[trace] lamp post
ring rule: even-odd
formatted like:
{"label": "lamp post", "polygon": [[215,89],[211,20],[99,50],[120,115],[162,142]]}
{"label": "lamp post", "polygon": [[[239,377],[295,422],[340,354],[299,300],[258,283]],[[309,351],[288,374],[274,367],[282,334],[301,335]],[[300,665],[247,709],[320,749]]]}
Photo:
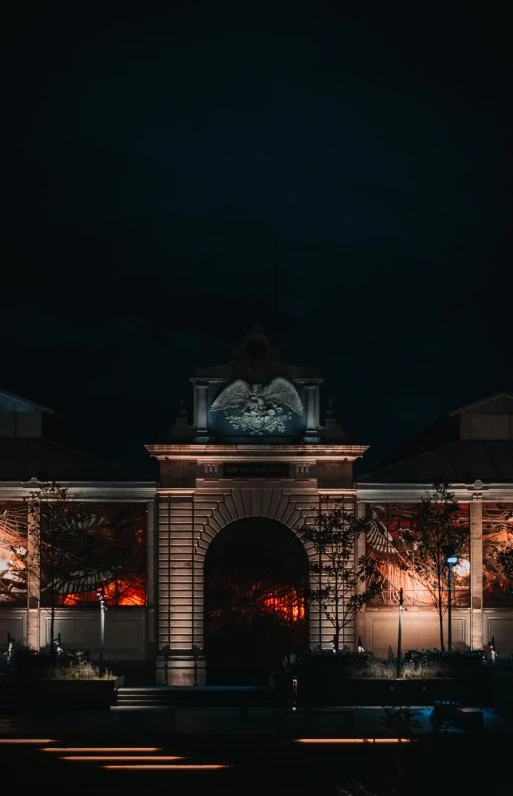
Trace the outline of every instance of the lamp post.
{"label": "lamp post", "polygon": [[446,556],[445,560],[448,567],[448,652],[452,652],[452,570],[459,560],[459,556],[456,555],[452,549],[449,548],[444,550]]}
{"label": "lamp post", "polygon": [[397,670],[396,675],[399,680],[402,676],[402,630],[403,608],[403,588],[400,588],[399,609],[398,641],[397,662]]}
{"label": "lamp post", "polygon": [[100,677],[103,677],[104,673],[104,646],[105,624],[105,612],[107,609],[105,603],[105,588],[103,584],[96,592],[100,602],[100,662],[99,666],[100,672]]}

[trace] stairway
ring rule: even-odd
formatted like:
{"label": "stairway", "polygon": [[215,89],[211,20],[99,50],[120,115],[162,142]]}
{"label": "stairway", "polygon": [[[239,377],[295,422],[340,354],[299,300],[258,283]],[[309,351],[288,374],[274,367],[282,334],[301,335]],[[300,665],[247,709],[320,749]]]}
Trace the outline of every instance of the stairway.
{"label": "stairway", "polygon": [[123,687],[118,689],[115,707],[232,707],[253,706],[268,707],[274,705],[274,689],[269,687],[251,686],[186,686],[182,687],[168,686],[150,686],[146,687]]}

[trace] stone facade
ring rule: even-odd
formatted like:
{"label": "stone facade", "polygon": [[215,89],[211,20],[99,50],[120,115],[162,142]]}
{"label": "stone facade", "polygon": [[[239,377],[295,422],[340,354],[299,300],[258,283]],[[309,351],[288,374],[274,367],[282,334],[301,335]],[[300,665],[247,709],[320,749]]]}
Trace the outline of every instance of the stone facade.
{"label": "stone facade", "polygon": [[[468,507],[469,545],[469,593],[468,607],[455,608],[453,612],[453,639],[456,647],[479,649],[493,639],[499,655],[513,655],[513,583],[502,576],[497,567],[497,551],[513,548],[513,395],[501,392],[455,410],[427,428],[377,470],[363,477],[355,486],[361,511],[371,511],[376,504],[413,504],[427,494],[436,479],[446,481],[461,507]],[[386,654],[388,646],[397,642],[397,607],[366,608],[358,617],[358,629],[368,646],[378,655]],[[412,647],[439,646],[437,625],[438,617],[432,608],[411,606],[404,616],[403,629],[404,645]]]}
{"label": "stone facade", "polygon": [[[508,530],[489,535],[493,513],[513,505],[512,440],[513,397],[497,395],[451,414],[443,427],[444,444],[439,427],[421,437],[418,445],[381,469],[354,482],[353,463],[366,452],[367,446],[351,443],[329,407],[324,425],[319,417],[321,379],[315,370],[286,364],[259,327],[254,327],[236,350],[234,359],[224,365],[197,369],[192,377],[194,410],[191,424],[182,410],[166,442],[146,446],[160,466],[160,481],[125,479],[105,465],[91,465],[84,476],[83,459],[72,456],[57,464],[43,436],[48,410],[12,395],[0,402],[0,410],[9,413],[1,425],[7,446],[2,456],[4,480],[0,482],[0,501],[22,505],[39,480],[57,480],[87,504],[140,504],[147,512],[146,557],[146,605],[109,607],[106,628],[106,660],[153,666],[158,684],[187,685],[207,683],[208,663],[204,654],[204,569],[210,544],[223,529],[245,517],[276,521],[301,540],[300,529],[322,508],[342,499],[362,517],[379,504],[413,505],[433,486],[433,474],[443,473],[461,506],[467,506],[470,532],[468,607],[454,607],[452,623],[454,647],[478,649],[494,636],[499,655],[513,654],[513,607],[506,598],[503,605],[492,604],[483,537],[510,545]],[[30,565],[24,603],[0,605],[0,638],[13,637],[37,649],[50,642],[49,610],[42,607],[37,568]],[[353,649],[358,638],[380,657],[397,644],[397,607],[391,604],[373,605],[362,611],[345,634],[345,644]],[[57,608],[55,632],[60,633],[64,648],[88,647],[93,658],[99,653],[99,606],[94,605]],[[438,616],[431,606],[410,604],[403,620],[403,648],[438,646]],[[308,608],[310,648],[329,649],[334,628],[313,604]],[[20,428],[24,459],[34,471],[10,472],[7,460]],[[28,556],[33,558],[36,529],[27,521]],[[366,540],[359,538],[354,561],[366,551]],[[43,459],[54,462],[49,470],[39,472],[36,467]],[[14,414],[32,415],[19,423]],[[308,557],[312,557],[312,546],[303,545]],[[87,476],[100,470],[100,478]]]}
{"label": "stone facade", "polygon": [[[298,531],[329,500],[344,498],[354,504],[353,463],[368,447],[346,443],[345,434],[331,414],[329,423],[322,427],[319,416],[319,391],[322,380],[315,370],[285,364],[260,328],[255,326],[238,347],[233,360],[221,366],[197,369],[192,379],[194,394],[194,415],[191,427],[180,417],[172,428],[173,439],[167,444],[146,446],[150,454],[159,460],[161,479],[158,491],[158,598],[159,608],[157,677],[160,684],[183,685],[204,684],[208,665],[203,656],[204,628],[204,562],[211,542],[224,527],[240,519],[257,517],[276,520],[301,537]],[[334,630],[313,604],[309,610],[310,646],[328,648]],[[354,629],[350,628],[346,637],[354,644]],[[304,545],[309,557],[313,547]]]}
{"label": "stone facade", "polygon": [[[463,649],[482,649],[493,637],[499,655],[513,655],[513,602],[511,607],[484,608],[483,595],[483,502],[493,502],[502,505],[510,505],[513,500],[513,484],[485,485],[478,481],[473,484],[451,484],[451,491],[461,505],[468,506],[470,522],[470,592],[469,607],[453,608],[452,617],[453,647]],[[357,632],[362,638],[364,645],[380,657],[386,657],[390,645],[394,650],[397,644],[398,607],[365,607],[357,617]],[[364,513],[377,503],[415,504],[432,489],[432,484],[383,484],[362,482],[355,486],[360,513]],[[440,647],[438,616],[434,608],[414,606],[408,606],[407,611],[403,616],[403,649]],[[444,617],[445,638],[447,638],[447,613]]]}
{"label": "stone facade", "polygon": [[[157,662],[159,684],[182,685],[205,683],[205,661],[202,656],[204,623],[204,562],[210,543],[219,532],[229,524],[243,518],[258,517],[276,520],[295,533],[328,501],[344,498],[353,503],[355,492],[348,467],[366,448],[352,445],[218,445],[149,445],[149,451],[161,461],[162,481],[158,489],[158,600],[159,608],[158,645],[160,652]],[[247,466],[285,464],[290,475],[274,478],[245,476],[225,477],[224,468],[240,462]],[[315,605],[310,606],[310,645],[328,648],[334,630],[323,616],[321,622]],[[330,469],[330,487],[319,487]],[[194,481],[188,486],[183,486],[184,472]],[[350,630],[345,636],[353,645],[355,632]],[[312,555],[312,545],[305,547],[307,554]]]}
{"label": "stone facade", "polygon": [[[138,504],[147,517],[146,548],[146,604],[139,607],[109,607],[106,625],[105,650],[107,661],[129,661],[136,664],[142,664],[155,658],[155,621],[156,605],[154,595],[154,568],[155,484],[140,482],[81,483],[61,481],[61,485],[69,488],[71,494],[85,506],[93,506],[115,504],[127,505]],[[27,593],[23,604],[8,605],[4,602],[0,610],[0,637],[7,647],[7,635],[36,649],[50,645],[50,608],[41,605],[40,579],[37,559],[33,555],[37,533],[29,513],[27,535],[30,562],[27,571]],[[63,649],[88,649],[93,659],[98,659],[100,645],[99,622],[99,604],[92,603],[86,607],[57,607],[55,611],[55,634],[60,635]],[[4,482],[0,486],[0,501],[23,506],[37,485],[31,482],[21,484]]]}

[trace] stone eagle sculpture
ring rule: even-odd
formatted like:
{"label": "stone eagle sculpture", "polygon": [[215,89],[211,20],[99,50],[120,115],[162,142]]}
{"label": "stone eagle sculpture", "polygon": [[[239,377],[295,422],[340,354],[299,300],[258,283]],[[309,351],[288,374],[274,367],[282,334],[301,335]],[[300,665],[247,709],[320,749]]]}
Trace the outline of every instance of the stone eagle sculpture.
{"label": "stone eagle sculpture", "polygon": [[255,384],[251,385],[246,381],[239,379],[228,385],[213,402],[210,407],[211,411],[227,410],[231,408],[243,410],[240,415],[225,415],[235,429],[247,429],[251,435],[261,435],[265,431],[271,432],[278,431],[285,432],[285,421],[292,419],[292,414],[285,412],[282,407],[286,406],[300,416],[304,414],[304,408],[300,397],[294,385],[283,377],[276,377],[267,385]]}

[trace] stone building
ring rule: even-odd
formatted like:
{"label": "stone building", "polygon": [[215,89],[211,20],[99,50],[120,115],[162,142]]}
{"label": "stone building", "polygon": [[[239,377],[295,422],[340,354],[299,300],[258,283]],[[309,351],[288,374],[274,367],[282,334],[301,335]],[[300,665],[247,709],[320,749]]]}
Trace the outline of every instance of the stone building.
{"label": "stone building", "polygon": [[428,427],[375,471],[361,478],[356,485],[357,499],[373,519],[374,530],[367,539],[367,550],[373,550],[382,561],[384,588],[381,596],[358,617],[359,629],[369,647],[382,656],[393,641],[397,621],[398,587],[403,584],[408,613],[404,615],[403,634],[406,647],[415,648],[439,646],[437,622],[429,596],[415,591],[415,582],[401,582],[398,558],[415,554],[401,546],[400,527],[407,526],[413,504],[422,498],[435,480],[448,482],[459,503],[459,521],[471,529],[468,550],[461,551],[457,571],[456,605],[452,617],[453,641],[461,648],[480,649],[494,638],[498,655],[513,654],[513,582],[507,578],[497,561],[497,552],[513,548],[513,396],[501,392],[455,410]]}
{"label": "stone building", "polygon": [[[60,634],[63,648],[89,650],[93,657],[99,653],[99,611],[97,588],[106,582],[110,596],[106,638],[107,657],[146,676],[149,668],[154,669],[155,646],[152,642],[152,619],[154,610],[152,553],[155,494],[155,482],[145,476],[70,448],[63,442],[53,410],[6,392],[0,392],[0,649],[6,649],[10,638],[38,649],[50,644],[49,578],[30,562],[35,538],[27,502],[41,482],[56,482],[69,488],[70,496],[84,502],[88,513],[83,534],[91,540],[89,560],[70,565],[69,580],[55,584],[56,625],[55,633]],[[128,555],[122,570],[108,573],[92,553],[99,539],[105,540],[104,549],[123,543]]]}
{"label": "stone building", "polygon": [[455,646],[480,649],[493,635],[499,654],[513,654],[513,586],[497,564],[497,552],[513,546],[513,397],[503,393],[457,410],[434,424],[375,471],[354,481],[353,465],[369,446],[350,440],[329,409],[323,423],[320,416],[321,376],[315,369],[286,364],[260,327],[255,326],[239,345],[231,361],[219,366],[197,368],[191,380],[195,403],[190,424],[183,410],[172,426],[167,440],[145,446],[161,467],[158,481],[74,451],[55,441],[53,412],[5,392],[0,397],[0,639],[15,638],[36,647],[50,643],[48,575],[29,566],[33,531],[26,499],[43,481],[57,481],[88,509],[84,532],[90,541],[69,576],[52,585],[57,595],[56,630],[64,647],[89,649],[93,657],[99,652],[98,586],[105,586],[107,599],[106,657],[141,682],[178,685],[224,682],[257,682],[287,653],[307,647],[329,649],[334,630],[315,604],[306,605],[298,584],[306,577],[313,548],[303,541],[300,529],[322,509],[342,500],[347,509],[371,518],[371,529],[354,552],[355,560],[366,551],[378,561],[381,592],[344,630],[343,646],[353,650],[358,638],[381,657],[396,643],[399,588],[403,588],[407,608],[403,625],[404,647],[438,646],[438,617],[422,584],[408,577],[399,563],[415,552],[406,548],[400,532],[408,525],[413,505],[438,478],[449,482],[461,508],[457,520],[470,528],[468,549],[460,551],[454,591],[453,636]]}

